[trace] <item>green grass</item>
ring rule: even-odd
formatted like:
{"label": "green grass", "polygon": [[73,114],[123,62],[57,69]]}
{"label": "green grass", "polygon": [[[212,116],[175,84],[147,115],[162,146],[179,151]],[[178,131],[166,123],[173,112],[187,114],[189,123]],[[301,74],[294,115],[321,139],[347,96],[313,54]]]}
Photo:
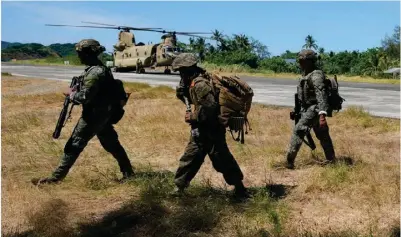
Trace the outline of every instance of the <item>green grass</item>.
{"label": "green grass", "polygon": [[[203,63],[202,66],[206,69],[211,71],[215,70],[224,73],[235,73],[239,75],[248,76],[266,77],[270,78],[291,79],[299,79],[300,75],[292,73],[276,73],[269,70],[253,69],[239,65],[219,65],[207,63]],[[338,81],[359,82],[366,83],[389,84],[400,84],[400,79],[392,79],[380,78],[378,79],[366,76],[357,76],[337,75]],[[332,77],[335,75],[326,75]]]}
{"label": "green grass", "polygon": [[12,74],[8,72],[2,72],[1,75],[4,76],[12,76]]}

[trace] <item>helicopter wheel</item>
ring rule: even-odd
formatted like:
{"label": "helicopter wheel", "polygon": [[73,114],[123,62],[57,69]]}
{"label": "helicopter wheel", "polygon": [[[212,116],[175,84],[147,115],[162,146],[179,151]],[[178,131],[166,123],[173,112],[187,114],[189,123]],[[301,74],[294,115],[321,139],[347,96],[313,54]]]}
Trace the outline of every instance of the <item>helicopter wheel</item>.
{"label": "helicopter wheel", "polygon": [[166,74],[171,74],[171,70],[169,69],[165,69],[164,72]]}

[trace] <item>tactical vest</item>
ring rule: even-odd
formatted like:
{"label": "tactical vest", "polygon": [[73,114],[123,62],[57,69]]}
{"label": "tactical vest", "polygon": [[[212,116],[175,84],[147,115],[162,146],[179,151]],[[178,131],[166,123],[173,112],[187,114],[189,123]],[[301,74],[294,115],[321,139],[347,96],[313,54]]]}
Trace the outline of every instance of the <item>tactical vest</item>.
{"label": "tactical vest", "polygon": [[[212,92],[211,92],[215,99],[218,107],[218,102],[216,96],[212,93],[215,93],[219,91],[215,91],[213,92],[211,85],[209,84],[211,83],[210,80],[201,76],[196,77],[198,78],[193,79],[189,88],[189,93],[191,101],[194,106],[195,111],[199,105],[200,107],[200,105],[198,102],[199,96],[204,96],[207,94],[203,95],[200,95],[196,93],[195,92],[195,85],[200,82],[204,82],[209,86],[212,91]],[[219,109],[217,109],[214,118],[209,118],[209,121],[213,122],[207,126],[208,128],[212,129],[219,125],[218,114],[219,116]]]}
{"label": "tactical vest", "polygon": [[110,105],[112,92],[110,90],[110,86],[112,83],[114,79],[110,69],[102,65],[97,65],[93,66],[90,66],[86,68],[82,75],[83,75],[84,79],[88,76],[91,71],[92,70],[96,67],[104,67],[105,71],[105,75],[103,76],[106,78],[98,78],[99,91],[98,92],[92,100],[91,102],[86,105],[82,106],[85,107],[107,107]]}
{"label": "tactical vest", "polygon": [[209,80],[201,76],[198,76],[198,77],[192,80],[189,90],[189,93],[191,98],[191,102],[194,104],[195,108],[199,106],[198,100],[198,96],[195,92],[195,88],[194,88],[196,84],[202,81],[206,83],[207,85],[211,87],[210,82]]}
{"label": "tactical vest", "polygon": [[317,104],[316,94],[315,89],[313,83],[310,79],[312,75],[315,71],[312,71],[312,72],[300,78],[299,83],[297,88],[298,98],[301,102],[302,107],[308,107],[312,105]]}

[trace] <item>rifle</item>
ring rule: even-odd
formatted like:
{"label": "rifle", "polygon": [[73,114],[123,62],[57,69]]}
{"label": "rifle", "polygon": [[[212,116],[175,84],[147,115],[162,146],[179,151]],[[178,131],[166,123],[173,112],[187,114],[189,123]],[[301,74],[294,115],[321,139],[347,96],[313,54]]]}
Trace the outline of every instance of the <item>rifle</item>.
{"label": "rifle", "polygon": [[[192,123],[191,125],[191,134],[194,138],[199,137],[199,132],[198,128],[196,128]],[[190,104],[188,98],[185,96],[183,96],[184,101],[186,106],[186,112],[192,112]]]}
{"label": "rifle", "polygon": [[[70,96],[66,96],[64,102],[63,107],[56,125],[56,127],[52,136],[55,139],[59,138],[62,128],[65,126],[66,119],[67,120],[71,117],[71,113],[75,103],[72,103],[71,107],[69,111],[68,110],[68,108],[71,102],[72,102],[69,97]],[[77,86],[77,92],[79,91],[82,83],[81,77],[73,77],[70,86],[70,88]],[[67,111],[68,111],[68,117],[67,116]]]}
{"label": "rifle", "polygon": [[[300,114],[301,107],[301,103],[298,98],[298,93],[295,93],[295,106],[293,111],[291,112],[290,113],[290,119],[295,121],[295,125],[296,125],[301,117],[301,112]],[[306,142],[304,138],[303,141],[303,142],[311,148],[311,150],[313,150],[317,147],[316,146],[312,137],[310,133],[310,129],[308,129],[306,135],[307,140]]]}

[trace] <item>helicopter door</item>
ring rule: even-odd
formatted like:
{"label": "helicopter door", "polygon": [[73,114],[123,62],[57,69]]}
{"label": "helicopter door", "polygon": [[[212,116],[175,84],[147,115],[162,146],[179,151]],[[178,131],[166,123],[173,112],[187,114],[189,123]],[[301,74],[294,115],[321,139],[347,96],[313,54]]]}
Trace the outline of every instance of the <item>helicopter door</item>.
{"label": "helicopter door", "polygon": [[162,49],[162,57],[165,58],[166,58],[166,49],[164,46]]}

